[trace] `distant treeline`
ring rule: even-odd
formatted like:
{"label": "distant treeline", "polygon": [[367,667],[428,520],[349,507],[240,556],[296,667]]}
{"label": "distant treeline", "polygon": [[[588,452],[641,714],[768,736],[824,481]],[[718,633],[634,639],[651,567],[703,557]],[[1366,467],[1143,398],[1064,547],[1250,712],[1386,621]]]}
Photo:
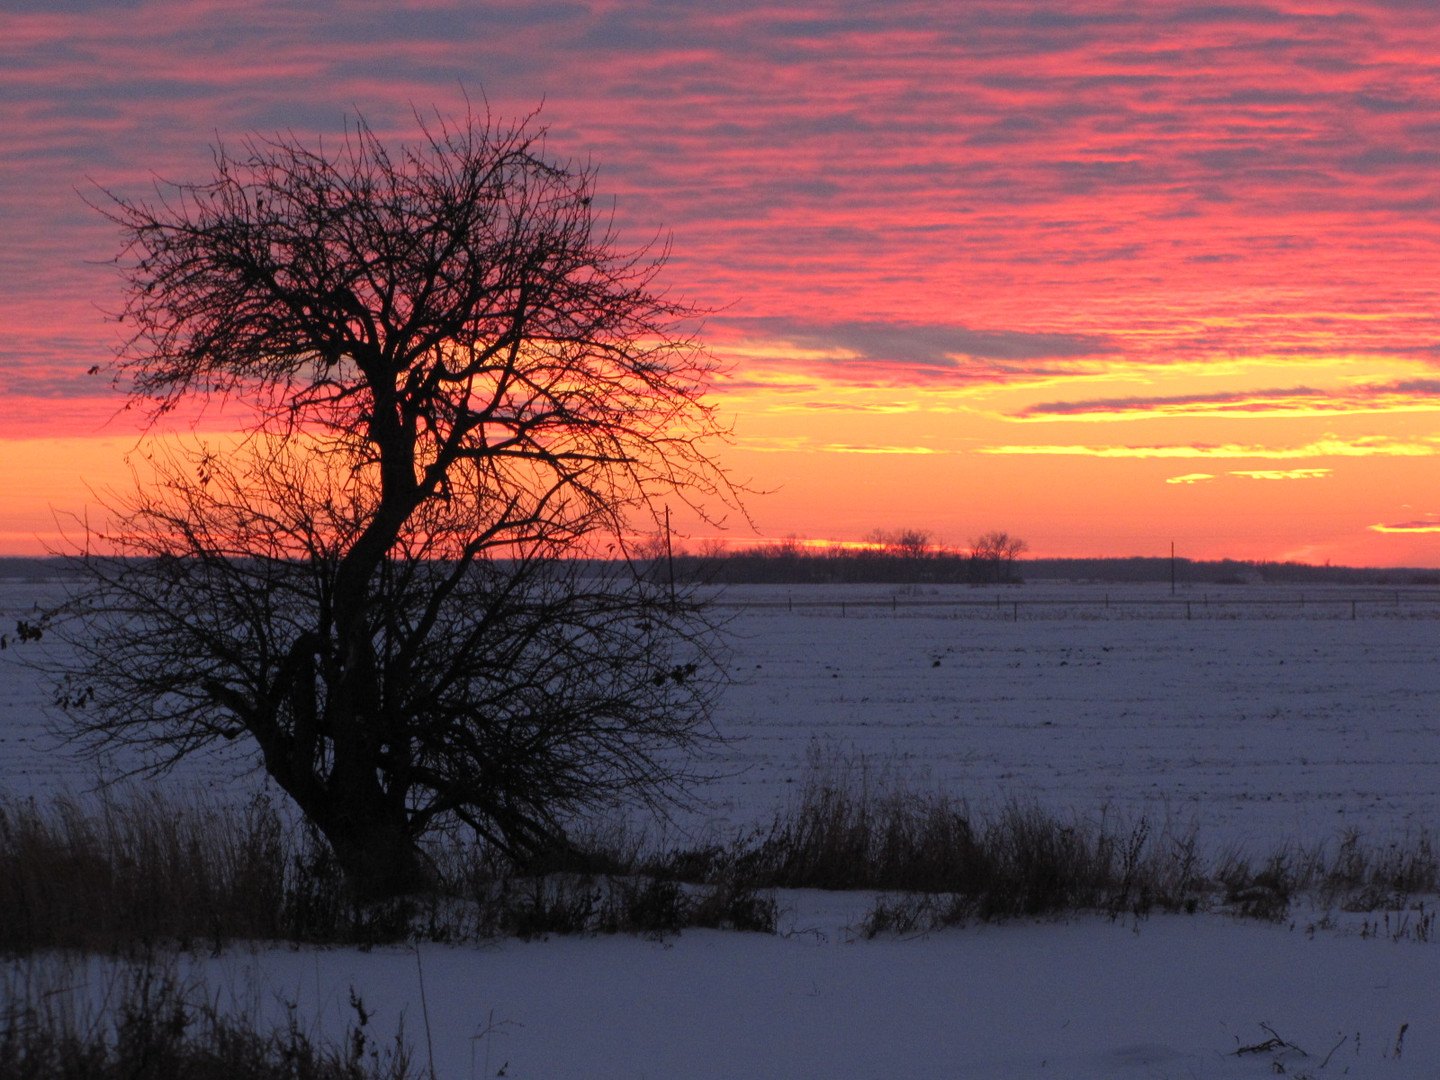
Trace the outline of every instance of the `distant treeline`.
{"label": "distant treeline", "polygon": [[[702,555],[676,553],[672,562],[677,582],[717,584],[812,584],[877,583],[910,584],[933,583],[962,584],[1020,584],[1020,564],[1013,559],[988,558],[965,552],[905,552],[886,549],[798,548],[780,546],[724,551]],[[663,557],[648,559],[652,575],[668,574],[670,563]]]}
{"label": "distant treeline", "polygon": [[[1171,581],[1172,561],[1165,557],[1078,558],[1013,558],[959,551],[934,550],[811,548],[786,543],[749,549],[724,549],[700,554],[676,552],[672,560],[660,553],[632,562],[653,580],[663,581],[672,574],[677,584],[711,583],[716,584],[1019,584],[1028,579],[1135,583]],[[1237,584],[1440,585],[1440,570],[1419,568],[1365,568],[1285,562],[1226,560],[1194,560],[1174,559],[1174,573],[1177,584]],[[0,557],[0,581],[36,582],[76,576],[79,568],[61,558]]]}
{"label": "distant treeline", "polygon": [[[677,584],[728,584],[937,583],[988,584],[1020,582],[1015,558],[1000,555],[930,550],[810,548],[786,544],[744,549],[727,549],[699,554],[676,552],[672,559],[652,549],[627,561],[651,581],[663,582],[672,575]],[[65,559],[0,557],[0,580],[37,582],[77,576],[79,569]]]}
{"label": "distant treeline", "polygon": [[[811,549],[776,546],[698,555],[677,553],[672,561],[675,581],[723,584],[833,584],[837,583],[952,584],[1017,584],[1036,579],[1130,583],[1171,581],[1172,559],[1162,557],[994,559],[967,552],[904,553],[893,550]],[[1417,568],[1364,568],[1284,562],[1175,559],[1172,565],[1176,584],[1233,584],[1440,585],[1440,570]],[[649,559],[650,572],[657,576],[670,572],[665,558]]]}
{"label": "distant treeline", "polygon": [[[1177,558],[1174,562],[1175,581],[1180,584],[1277,584],[1440,585],[1440,570],[1417,568],[1362,568],[1289,562],[1225,560],[1192,560]],[[1044,579],[1090,580],[1104,582],[1169,582],[1171,575],[1171,559],[1164,557],[1028,559],[1019,566],[1026,578]]]}
{"label": "distant treeline", "polygon": [[25,557],[0,557],[0,580],[15,582],[38,582],[79,576],[78,569],[68,559],[60,558]]}

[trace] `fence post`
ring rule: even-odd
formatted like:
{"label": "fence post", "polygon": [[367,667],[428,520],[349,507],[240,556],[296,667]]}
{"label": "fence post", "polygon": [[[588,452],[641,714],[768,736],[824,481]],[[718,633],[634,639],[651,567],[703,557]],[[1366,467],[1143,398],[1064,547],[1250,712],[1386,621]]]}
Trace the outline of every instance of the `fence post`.
{"label": "fence post", "polygon": [[1187,620],[1191,620],[1191,601],[1187,599],[1186,604],[1186,616]]}

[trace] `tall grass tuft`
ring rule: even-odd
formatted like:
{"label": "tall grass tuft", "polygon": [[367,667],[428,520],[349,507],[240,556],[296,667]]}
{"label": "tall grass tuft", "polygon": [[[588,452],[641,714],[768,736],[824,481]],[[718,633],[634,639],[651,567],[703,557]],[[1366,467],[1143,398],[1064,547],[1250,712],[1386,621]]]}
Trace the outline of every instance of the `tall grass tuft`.
{"label": "tall grass tuft", "polygon": [[1299,896],[1351,912],[1407,909],[1415,897],[1440,894],[1440,857],[1426,834],[1386,845],[1366,844],[1352,831],[1333,844],[1281,845],[1259,859],[1234,850],[1204,859],[1196,831],[1154,830],[1144,817],[1128,822],[1057,814],[1033,803],[1014,802],[987,813],[973,813],[965,802],[942,793],[915,791],[860,758],[812,753],[810,774],[797,799],[731,859],[744,882],[772,887],[872,890],[882,893],[862,928],[867,932],[914,932],[967,921],[1087,911],[1142,916],[1154,911],[1220,910],[1241,917],[1275,921],[1285,918]]}
{"label": "tall grass tuft", "polygon": [[0,956],[64,949],[122,955],[157,947],[218,952],[233,940],[369,945],[410,939],[452,941],[559,933],[669,934],[690,926],[774,931],[776,901],[715,872],[700,882],[674,872],[621,833],[594,835],[594,870],[538,872],[513,866],[494,850],[452,836],[426,853],[433,859],[434,885],[424,893],[381,903],[358,903],[321,836],[303,823],[290,823],[262,796],[237,809],[196,797],[178,798],[159,789],[130,788],[83,797],[0,801]]}
{"label": "tall grass tuft", "polygon": [[1193,838],[1153,837],[1144,819],[1129,828],[1060,817],[1032,804],[1012,803],[989,815],[974,815],[965,803],[942,793],[920,793],[872,775],[863,762],[842,760],[817,763],[795,803],[776,817],[768,833],[738,859],[747,880],[779,887],[870,890],[945,895],[949,917],[989,919],[1087,909],[1143,914],[1157,905],[1168,910],[1195,910],[1205,883],[1197,872]]}
{"label": "tall grass tuft", "polygon": [[0,799],[0,953],[21,954],[54,948],[119,954],[154,945],[217,951],[232,939],[321,943],[373,943],[405,937],[414,905],[410,899],[379,905],[356,904],[322,839],[313,830],[287,822],[263,793],[240,807],[216,803],[201,796],[138,786],[104,790],[89,796],[60,795],[49,801]]}
{"label": "tall grass tuft", "polygon": [[237,810],[135,788],[83,798],[62,795],[43,805],[33,800],[0,802],[0,949],[9,953],[58,948],[113,951],[123,943],[169,940],[188,945],[225,936],[275,939],[295,929],[282,921],[289,850],[280,818],[266,800],[258,798]]}
{"label": "tall grass tuft", "polygon": [[[340,1041],[321,1040],[300,1028],[293,1008],[285,1025],[265,1028],[244,1011],[222,1010],[200,985],[184,983],[173,969],[148,959],[103,971],[98,966],[44,965],[9,969],[0,985],[0,1076],[7,1080],[406,1080],[414,1075],[402,1029],[392,1040],[378,1041],[368,1029],[370,1018],[362,1002],[351,993],[355,1018]],[[88,984],[95,976],[105,984],[95,989]]]}

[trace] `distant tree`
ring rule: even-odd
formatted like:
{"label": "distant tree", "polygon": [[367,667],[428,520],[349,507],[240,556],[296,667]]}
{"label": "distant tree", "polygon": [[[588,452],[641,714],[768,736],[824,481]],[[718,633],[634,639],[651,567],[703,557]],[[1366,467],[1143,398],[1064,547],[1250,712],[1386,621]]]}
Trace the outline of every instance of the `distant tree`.
{"label": "distant tree", "polygon": [[894,531],[876,529],[866,536],[867,541],[879,545],[886,553],[905,558],[914,559],[925,557],[932,553],[933,535],[925,530],[911,528]]}
{"label": "distant tree", "polygon": [[109,196],[100,208],[123,230],[129,342],[117,361],[117,378],[157,417],[193,400],[223,399],[247,416],[248,436],[236,447],[173,448],[156,456],[154,478],[121,506],[118,524],[88,545],[117,555],[83,559],[89,582],[54,623],[81,659],[61,672],[59,698],[90,745],[138,744],[158,768],[220,740],[250,739],[267,771],[326,837],[352,883],[366,896],[396,895],[426,876],[419,840],[437,828],[464,824],[522,860],[564,845],[568,817],[601,804],[679,797],[709,726],[711,627],[702,609],[642,576],[605,572],[578,557],[613,546],[662,494],[729,502],[733,495],[705,445],[719,429],[704,396],[714,363],[676,327],[694,314],[654,285],[664,254],[622,253],[593,206],[593,174],[542,157],[540,131],[473,119],[424,125],[418,142],[392,150],[361,119],[333,150],[286,138],[247,141],[239,158],[219,149],[209,181],[163,188],[154,203]]}
{"label": "distant tree", "polygon": [[1000,582],[1010,580],[1014,577],[1014,564],[1018,557],[1028,550],[1028,543],[1003,531],[993,531],[985,533],[971,541],[971,555],[972,577],[976,580],[988,582]]}
{"label": "distant tree", "polygon": [[802,557],[805,551],[802,541],[798,536],[792,533],[777,541],[762,546],[755,551],[765,557],[792,560]]}

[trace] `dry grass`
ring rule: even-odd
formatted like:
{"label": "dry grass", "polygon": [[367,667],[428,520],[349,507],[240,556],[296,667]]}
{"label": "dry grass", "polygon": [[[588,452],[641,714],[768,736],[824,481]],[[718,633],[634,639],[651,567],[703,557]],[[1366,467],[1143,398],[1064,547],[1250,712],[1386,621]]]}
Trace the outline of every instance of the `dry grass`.
{"label": "dry grass", "polygon": [[520,871],[492,850],[450,837],[432,849],[437,885],[429,892],[381,904],[357,903],[324,842],[312,829],[290,824],[262,797],[237,810],[194,797],[180,798],[137,787],[80,798],[0,802],[0,954],[25,955],[56,948],[125,955],[157,946],[217,952],[236,940],[368,945],[410,939],[453,941],[560,933],[674,933],[691,926],[774,931],[775,899],[716,873],[699,882],[642,853],[618,832],[594,838],[596,853],[583,859],[593,870]]}
{"label": "dry grass", "polygon": [[334,1043],[315,1038],[298,1026],[293,1008],[286,1026],[266,1028],[242,1011],[221,1011],[201,985],[184,983],[172,968],[148,960],[106,969],[57,963],[10,969],[0,989],[0,1080],[406,1080],[415,1074],[401,1031],[392,1041],[378,1042],[368,1029],[369,1017],[362,1002],[351,993],[354,1017],[344,1038]]}
{"label": "dry grass", "polygon": [[194,800],[179,800],[139,788],[85,798],[62,796],[42,805],[33,800],[0,803],[0,950],[13,953],[52,948],[113,950],[121,944],[166,939],[188,944],[224,937],[279,938],[295,929],[284,922],[288,851],[280,820],[267,802],[256,799],[238,813]]}
{"label": "dry grass", "polygon": [[323,842],[312,830],[291,825],[263,798],[238,810],[143,788],[80,798],[0,802],[0,953],[19,956],[58,948],[124,954],[158,945],[217,952],[232,940],[370,944],[407,939],[453,941],[584,933],[672,934],[692,926],[774,932],[777,888],[865,890],[883,894],[866,923],[867,932],[907,932],[963,922],[1093,911],[1140,918],[1154,911],[1224,911],[1243,917],[1282,920],[1299,897],[1349,912],[1403,911],[1417,898],[1440,894],[1440,861],[1427,836],[1379,847],[1349,833],[1331,845],[1279,847],[1260,859],[1236,852],[1204,857],[1195,831],[1153,830],[1146,820],[1087,819],[1017,802],[982,815],[943,793],[915,791],[858,758],[818,758],[794,802],[763,828],[724,843],[662,851],[616,827],[579,836],[563,867],[516,869],[494,851],[451,837],[432,848],[437,884],[431,891],[381,905],[356,903]]}
{"label": "dry grass", "polygon": [[1286,844],[1257,859],[1236,850],[1205,858],[1196,830],[1153,829],[1147,820],[1087,819],[1017,802],[984,814],[943,793],[915,791],[861,758],[817,755],[798,798],[762,833],[735,849],[724,862],[740,879],[754,886],[878,891],[882,893],[862,928],[866,933],[915,932],[968,921],[1089,911],[1141,917],[1155,910],[1171,912],[1223,911],[1241,917],[1277,921],[1286,917],[1298,897],[1348,911],[1406,910],[1418,897],[1440,895],[1440,861],[1427,835],[1382,845],[1367,844],[1356,833],[1308,849]]}
{"label": "dry grass", "polygon": [[873,778],[863,763],[831,761],[815,767],[795,804],[777,817],[768,833],[738,859],[747,880],[777,887],[869,890],[943,896],[945,902],[926,901],[926,910],[947,912],[942,922],[970,918],[990,919],[1092,909],[1143,914],[1158,906],[1166,910],[1196,910],[1206,885],[1198,871],[1193,837],[1153,836],[1143,819],[1128,828],[1055,815],[1036,805],[1013,803],[988,816],[972,813],[965,803],[942,794],[917,792]]}

